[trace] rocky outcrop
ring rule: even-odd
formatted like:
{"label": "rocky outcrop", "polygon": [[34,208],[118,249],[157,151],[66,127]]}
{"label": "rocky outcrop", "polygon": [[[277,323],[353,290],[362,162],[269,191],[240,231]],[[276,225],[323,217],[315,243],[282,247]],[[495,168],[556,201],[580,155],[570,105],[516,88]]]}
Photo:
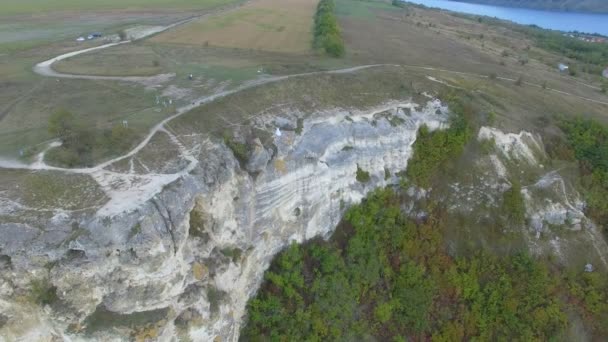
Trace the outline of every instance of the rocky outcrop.
{"label": "rocky outcrop", "polygon": [[[330,234],[348,205],[359,201],[374,188],[397,182],[396,173],[406,168],[419,127],[424,124],[435,130],[447,124],[448,109],[435,99],[421,107],[411,103],[390,103],[366,112],[338,110],[314,113],[304,120],[287,116],[277,121],[275,116],[261,119],[274,131],[273,122],[280,122],[282,128],[293,127],[297,129],[273,136],[275,150],[273,155],[261,145],[253,149],[247,169],[257,174],[244,171],[230,149],[220,142],[200,141],[189,148],[187,155],[198,160],[173,179],[163,175],[148,175],[173,182],[147,182],[140,174],[147,188],[140,194],[150,196],[137,207],[117,205],[117,197],[107,190],[111,203],[92,214],[74,212],[55,214],[43,230],[24,223],[0,223],[0,268],[0,308],[4,324],[0,328],[0,335],[9,340],[60,337],[75,340],[109,340],[148,339],[169,340],[175,336],[207,342],[219,336],[224,340],[236,340],[244,315],[246,302],[256,291],[273,256],[288,244]],[[115,172],[103,171],[114,178],[97,180],[107,189],[119,189],[123,184]],[[365,184],[355,179],[358,167],[369,173],[370,179]],[[158,183],[160,187],[157,192],[150,188]]]}

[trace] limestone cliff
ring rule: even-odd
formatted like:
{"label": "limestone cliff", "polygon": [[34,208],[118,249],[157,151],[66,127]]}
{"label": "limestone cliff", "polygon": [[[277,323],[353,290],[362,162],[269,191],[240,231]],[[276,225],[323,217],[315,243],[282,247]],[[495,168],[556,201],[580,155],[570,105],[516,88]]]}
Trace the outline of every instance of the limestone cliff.
{"label": "limestone cliff", "polygon": [[[0,250],[4,261],[0,285],[0,311],[6,320],[0,330],[0,335],[9,340],[49,339],[53,336],[71,340],[149,338],[168,340],[177,335],[205,342],[218,336],[230,340],[237,339],[247,299],[254,294],[273,255],[290,243],[330,234],[348,205],[359,202],[371,189],[398,182],[396,173],[406,168],[419,127],[424,124],[435,130],[447,124],[449,110],[436,99],[422,105],[392,102],[364,112],[335,109],[316,113],[303,120],[293,116],[259,118],[273,133],[273,148],[266,148],[258,142],[250,151],[249,159],[257,164],[243,169],[231,150],[222,142],[206,140],[192,146],[189,155],[198,155],[197,159],[169,182],[154,182],[163,172],[151,170],[147,175],[130,174],[129,181],[122,180],[117,166],[112,166],[94,176],[107,192],[108,202],[93,214],[56,210],[43,231],[21,223],[1,223]],[[129,203],[119,204],[133,190],[151,196],[136,207]],[[32,291],[57,295],[42,308],[30,298]],[[370,174],[369,180],[357,181],[357,169]],[[23,208],[14,206],[5,210],[13,215]],[[139,327],[129,331],[128,325]]]}

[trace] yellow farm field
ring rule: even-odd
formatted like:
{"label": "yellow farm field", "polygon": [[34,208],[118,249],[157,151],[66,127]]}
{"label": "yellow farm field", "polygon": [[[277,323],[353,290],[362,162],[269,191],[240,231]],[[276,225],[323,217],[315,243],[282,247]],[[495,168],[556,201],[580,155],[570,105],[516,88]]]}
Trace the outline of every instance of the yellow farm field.
{"label": "yellow farm field", "polygon": [[161,43],[172,43],[194,45],[202,45],[259,50],[275,52],[294,53],[305,53],[311,50],[313,19],[318,0],[255,0],[237,9],[215,17],[199,19],[156,36],[151,40]]}

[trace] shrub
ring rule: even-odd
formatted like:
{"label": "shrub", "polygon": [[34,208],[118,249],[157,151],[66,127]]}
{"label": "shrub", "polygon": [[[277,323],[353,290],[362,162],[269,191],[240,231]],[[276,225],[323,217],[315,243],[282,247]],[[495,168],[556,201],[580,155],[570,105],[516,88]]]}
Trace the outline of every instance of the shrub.
{"label": "shrub", "polygon": [[249,151],[247,145],[243,143],[236,141],[229,133],[225,133],[223,139],[224,137],[224,142],[232,151],[234,155],[240,163],[245,164],[248,160],[248,155]]}
{"label": "shrub", "polygon": [[50,305],[54,303],[58,300],[57,293],[56,294],[57,288],[53,286],[47,278],[43,279],[35,279],[30,283],[31,287],[31,295],[33,300],[37,303],[41,305]]}
{"label": "shrub", "polygon": [[74,134],[76,130],[76,123],[75,118],[72,113],[66,110],[61,109],[55,112],[50,116],[48,124],[48,131],[51,135],[60,139],[62,143],[66,143]]}
{"label": "shrub", "polygon": [[358,164],[357,167],[356,176],[356,180],[362,183],[366,183],[370,181],[371,178],[369,172],[366,171],[360,168]]}
{"label": "shrub", "polygon": [[508,223],[516,225],[520,225],[524,223],[525,215],[525,206],[522,194],[521,193],[521,186],[517,180],[511,180],[512,187],[503,193],[503,201],[502,212],[506,215]]}
{"label": "shrub", "polygon": [[408,164],[406,172],[407,178],[419,186],[426,187],[430,185],[431,179],[445,161],[460,154],[469,138],[469,127],[465,115],[472,110],[468,104],[463,103],[461,99],[454,99],[449,103],[454,114],[449,128],[445,130],[440,130],[432,132],[425,126],[420,127],[417,139],[414,145],[414,153]]}
{"label": "shrub", "polygon": [[127,40],[128,36],[125,30],[120,30],[118,33],[119,38],[122,42],[123,41]]}
{"label": "shrub", "polygon": [[88,128],[83,125],[69,112],[61,109],[50,116],[48,129],[50,133],[61,140],[62,145],[47,152],[45,159],[51,163],[67,167],[89,166],[98,161],[124,152],[130,148],[138,137],[131,128],[126,127],[121,124],[117,124],[108,129],[94,130]]}

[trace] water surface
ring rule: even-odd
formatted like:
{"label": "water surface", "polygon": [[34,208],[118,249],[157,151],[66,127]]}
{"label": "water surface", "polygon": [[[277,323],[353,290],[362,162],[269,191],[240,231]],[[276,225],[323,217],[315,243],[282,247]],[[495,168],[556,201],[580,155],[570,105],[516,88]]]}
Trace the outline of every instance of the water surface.
{"label": "water surface", "polygon": [[441,0],[407,0],[410,2],[424,5],[430,7],[440,8],[457,12],[494,17],[507,20],[526,25],[534,24],[544,28],[563,31],[576,31],[590,33],[598,33],[608,36],[608,14],[597,14],[591,13],[569,12],[548,11],[518,8],[466,3],[453,1]]}

